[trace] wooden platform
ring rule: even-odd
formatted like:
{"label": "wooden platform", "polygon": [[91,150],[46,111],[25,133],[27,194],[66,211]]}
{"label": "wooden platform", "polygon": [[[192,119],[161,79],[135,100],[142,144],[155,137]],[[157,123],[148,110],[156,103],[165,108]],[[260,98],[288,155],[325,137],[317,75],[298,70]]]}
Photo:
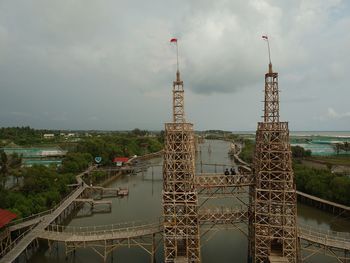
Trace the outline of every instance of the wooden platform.
{"label": "wooden platform", "polygon": [[284,257],[272,255],[268,257],[270,263],[288,263],[288,259]]}

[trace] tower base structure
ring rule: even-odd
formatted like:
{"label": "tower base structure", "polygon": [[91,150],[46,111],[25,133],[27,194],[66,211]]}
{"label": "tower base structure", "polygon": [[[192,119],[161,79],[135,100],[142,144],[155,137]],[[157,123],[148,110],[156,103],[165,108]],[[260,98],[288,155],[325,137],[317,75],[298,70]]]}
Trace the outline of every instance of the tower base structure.
{"label": "tower base structure", "polygon": [[291,149],[290,150],[288,122],[259,122],[256,134],[256,146],[253,166],[255,179],[255,187],[251,189],[251,198],[252,202],[250,220],[250,246],[249,244],[250,261],[258,263],[273,262],[273,258],[283,259],[283,262],[296,263],[298,257],[297,250],[297,233],[296,224],[297,212],[296,205],[297,203],[294,176],[292,168]]}
{"label": "tower base structure", "polygon": [[190,123],[167,123],[165,126],[165,144],[163,170],[164,185],[163,186],[163,206],[164,228],[164,242],[165,262],[191,262],[195,263],[200,262],[200,245],[198,215],[198,198],[194,183],[195,169],[195,155],[193,125]]}

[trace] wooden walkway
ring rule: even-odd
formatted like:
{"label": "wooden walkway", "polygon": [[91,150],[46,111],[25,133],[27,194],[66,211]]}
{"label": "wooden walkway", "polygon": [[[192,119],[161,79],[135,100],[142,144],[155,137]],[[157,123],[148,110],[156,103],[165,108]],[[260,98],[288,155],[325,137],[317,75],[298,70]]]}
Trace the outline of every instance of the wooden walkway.
{"label": "wooden walkway", "polygon": [[296,191],[299,198],[302,199],[306,200],[306,203],[311,203],[315,205],[317,207],[328,211],[334,214],[342,214],[346,215],[350,214],[350,207],[333,202],[311,195],[298,191]]}
{"label": "wooden walkway", "polygon": [[22,252],[26,250],[26,249],[35,239],[39,237],[39,234],[45,231],[45,229],[76,199],[82,194],[87,187],[86,183],[81,186],[83,182],[81,178],[86,172],[90,172],[94,167],[90,167],[90,168],[77,176],[76,178],[79,185],[70,195],[66,197],[56,209],[51,213],[42,217],[40,221],[37,226],[36,226],[30,231],[24,237],[13,244],[10,251],[6,255],[0,259],[0,263],[6,263],[13,262],[16,258],[20,256]]}
{"label": "wooden walkway", "polygon": [[161,232],[163,228],[162,224],[158,222],[154,223],[148,223],[146,224],[142,223],[136,224],[138,223],[116,224],[103,226],[85,227],[77,227],[55,226],[55,225],[48,227],[48,230],[40,232],[38,235],[39,238],[45,239],[53,241],[70,242],[89,242],[102,241],[124,239],[140,237],[149,235]]}
{"label": "wooden walkway", "polygon": [[[131,223],[125,223],[101,226],[79,227],[75,227],[52,225],[48,226],[47,230],[40,231],[37,235],[37,237],[53,241],[70,242],[90,242],[123,239],[141,237],[163,232],[163,223],[159,220],[158,222],[148,223],[137,222]],[[335,248],[343,250],[350,251],[350,233],[338,232],[316,228],[306,225],[298,225],[298,238],[322,245],[323,246]],[[206,224],[233,224],[247,222],[248,218],[248,214],[247,211],[236,208],[206,208],[199,211],[199,220],[201,225]]]}
{"label": "wooden walkway", "polygon": [[299,225],[298,228],[298,237],[301,239],[314,243],[319,244],[325,247],[330,247],[343,250],[346,251],[350,251],[350,233],[346,232],[337,232],[328,230],[324,230],[320,228],[317,228],[306,225]]}
{"label": "wooden walkway", "polygon": [[[42,231],[38,234],[38,238],[46,239],[51,241],[70,242],[89,242],[104,241],[126,239],[146,236],[162,232],[163,230],[163,223],[160,219],[158,222],[147,223],[139,222],[124,223],[109,225],[82,227],[76,227],[53,225],[48,226],[46,230]],[[208,208],[202,209],[199,213],[200,224],[235,224],[247,221],[248,215],[247,211],[244,211],[239,208],[216,207],[214,208]]]}
{"label": "wooden walkway", "polygon": [[235,174],[237,175],[226,175],[214,173],[215,174],[204,173],[196,175],[195,180],[195,184],[197,189],[202,188],[207,188],[228,187],[240,187],[253,185],[253,178],[251,174],[249,175]]}
{"label": "wooden walkway", "polygon": [[9,227],[9,230],[10,232],[19,230],[20,229],[26,228],[37,224],[41,221],[42,221],[44,216],[41,216],[36,218],[24,221],[21,223],[16,224]]}

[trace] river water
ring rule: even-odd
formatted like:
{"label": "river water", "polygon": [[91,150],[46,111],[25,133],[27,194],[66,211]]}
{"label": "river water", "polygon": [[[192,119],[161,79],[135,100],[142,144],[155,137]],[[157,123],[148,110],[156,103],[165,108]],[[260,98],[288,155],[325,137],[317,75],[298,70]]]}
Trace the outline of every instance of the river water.
{"label": "river water", "polygon": [[[72,218],[68,225],[71,226],[83,226],[106,225],[121,222],[140,220],[143,221],[152,221],[158,220],[162,212],[161,206],[162,178],[161,166],[157,166],[152,169],[150,168],[143,173],[131,176],[123,176],[116,181],[111,183],[110,187],[129,187],[129,196],[125,198],[105,198],[112,201],[112,209],[111,213],[103,214],[94,214],[90,216]],[[203,263],[243,263],[247,262],[247,237],[238,230],[230,229],[224,229],[217,232],[212,231],[208,233],[201,238],[201,254]],[[350,232],[350,222],[343,219],[336,218],[332,215],[317,209],[298,203],[298,221],[301,223],[332,230]],[[74,257],[65,258],[64,245],[59,243],[57,251],[56,249],[50,254],[48,249],[43,248],[33,255],[29,261],[31,263],[55,263],[72,262],[81,263],[104,262],[91,248],[82,249],[78,249]],[[229,164],[228,168],[235,165],[229,158],[227,154],[229,147],[228,142],[218,141],[207,141],[199,146],[201,151],[197,156],[197,163],[201,158],[203,163],[214,163]],[[109,257],[107,262],[129,263],[132,262],[150,262],[150,257],[148,253],[141,248],[133,247],[129,248],[124,247],[114,250],[113,257]],[[321,255],[315,255],[305,262],[317,263],[337,262],[335,259]],[[238,201],[231,199],[209,201],[208,204],[221,204],[227,206],[235,206]],[[156,258],[156,262],[162,262],[163,258],[163,248],[161,245],[157,251]],[[203,166],[203,172],[214,172],[215,168],[212,166]],[[162,158],[150,160],[150,164],[157,165],[161,165]],[[224,168],[221,166],[217,166],[216,171],[221,172]],[[201,168],[198,165],[197,172],[200,172]],[[246,231],[246,225],[242,227]]]}

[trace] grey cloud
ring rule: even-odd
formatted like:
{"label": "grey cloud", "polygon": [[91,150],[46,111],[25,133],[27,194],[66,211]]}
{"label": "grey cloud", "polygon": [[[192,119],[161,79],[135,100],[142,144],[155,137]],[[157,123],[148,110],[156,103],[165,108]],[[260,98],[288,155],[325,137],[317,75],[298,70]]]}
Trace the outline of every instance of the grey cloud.
{"label": "grey cloud", "polygon": [[[289,118],[298,122],[301,126],[323,109],[326,101],[332,105],[335,101],[345,107],[346,99],[347,74],[350,40],[345,33],[350,26],[349,5],[348,1],[308,1],[304,0],[288,1],[267,0],[233,1],[220,0],[170,1],[90,1],[2,0],[0,4],[0,109],[1,113],[0,126],[12,125],[24,122],[38,127],[122,129],[135,128],[139,124],[141,128],[161,128],[163,121],[169,118],[171,102],[171,85],[175,75],[175,49],[168,43],[171,37],[179,37],[180,67],[186,88],[196,96],[209,95],[214,99],[221,94],[250,94],[258,86],[263,87],[264,74],[267,69],[267,57],[266,44],[261,39],[261,34],[269,34],[271,39],[272,57],[275,69],[280,72],[282,95],[285,102],[290,102],[286,107]],[[314,109],[300,121],[300,115],[294,113],[293,102],[311,103]],[[29,113],[27,117],[14,116],[11,112]],[[237,101],[237,107],[244,107],[248,101]],[[248,129],[243,125],[235,129]]]}

